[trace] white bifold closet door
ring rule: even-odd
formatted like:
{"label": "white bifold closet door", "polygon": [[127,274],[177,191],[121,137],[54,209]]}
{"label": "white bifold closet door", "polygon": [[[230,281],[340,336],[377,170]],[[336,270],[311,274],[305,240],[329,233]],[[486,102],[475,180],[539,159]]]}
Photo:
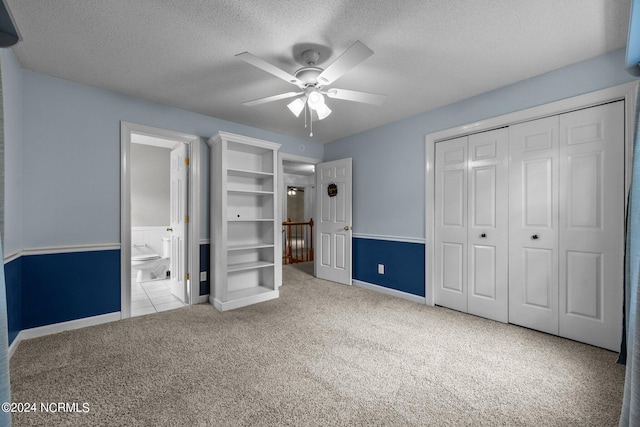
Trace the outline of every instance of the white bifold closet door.
{"label": "white bifold closet door", "polygon": [[616,102],[556,116],[511,126],[509,131],[511,163],[510,167],[509,294],[509,322],[617,351],[620,343],[623,289],[624,227],[624,102]]}
{"label": "white bifold closet door", "polygon": [[558,334],[558,205],[559,201],[558,186],[558,146],[559,116],[554,116],[515,125],[509,128],[510,150],[510,181],[509,198],[510,202],[509,263],[509,322],[552,334]]}
{"label": "white bifold closet door", "polygon": [[461,311],[504,322],[508,320],[508,130],[504,128],[442,142],[436,143],[436,220],[435,251],[436,304]]}

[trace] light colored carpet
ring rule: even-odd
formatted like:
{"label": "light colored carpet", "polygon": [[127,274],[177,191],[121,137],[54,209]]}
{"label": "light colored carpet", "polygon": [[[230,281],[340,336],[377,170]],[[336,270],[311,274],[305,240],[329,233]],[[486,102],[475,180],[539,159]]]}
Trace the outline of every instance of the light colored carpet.
{"label": "light colored carpet", "polygon": [[441,308],[429,307],[365,290],[318,280],[308,275],[308,267],[285,266],[280,299],[223,313],[206,304],[193,306],[39,338],[22,342],[11,360],[12,400],[18,402],[88,402],[89,413],[27,413],[14,415],[14,425],[203,426],[410,426],[419,425],[482,426],[617,426],[624,379],[624,367],[615,364],[615,353],[515,326],[503,324]]}

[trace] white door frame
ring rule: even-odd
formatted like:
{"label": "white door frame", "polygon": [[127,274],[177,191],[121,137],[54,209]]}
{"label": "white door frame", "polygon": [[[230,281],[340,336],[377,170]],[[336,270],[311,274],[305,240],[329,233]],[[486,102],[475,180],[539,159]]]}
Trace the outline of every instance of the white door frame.
{"label": "white door frame", "polygon": [[[286,191],[284,182],[283,167],[283,160],[316,165],[323,161],[319,159],[307,157],[282,152],[278,151],[277,166],[278,170],[277,187],[278,188],[277,195],[278,217],[281,220],[284,216],[284,207]],[[276,261],[276,267],[279,263],[281,271],[282,266],[282,232],[278,233],[276,254],[281,254]],[[282,280],[281,275],[277,280],[276,286],[278,287],[282,285]]]}
{"label": "white door frame", "polygon": [[[425,135],[425,163],[426,167],[425,188],[425,304],[434,306],[435,302],[434,289],[433,285],[435,281],[433,264],[435,253],[433,249],[435,234],[435,144],[440,141],[528,121],[552,115],[556,115],[613,101],[624,100],[625,104],[625,194],[628,194],[632,176],[633,144],[635,125],[636,96],[638,92],[639,82],[632,82],[531,108],[444,130]],[[625,197],[625,213],[626,209],[627,197]]]}
{"label": "white door frame", "polygon": [[120,202],[121,268],[121,319],[129,318],[131,314],[131,181],[130,156],[131,134],[135,133],[172,140],[188,144],[190,161],[189,168],[189,197],[188,254],[189,264],[186,269],[190,277],[190,301],[186,301],[186,304],[197,304],[199,294],[200,246],[200,160],[201,144],[198,136],[132,123],[121,121],[121,197]]}

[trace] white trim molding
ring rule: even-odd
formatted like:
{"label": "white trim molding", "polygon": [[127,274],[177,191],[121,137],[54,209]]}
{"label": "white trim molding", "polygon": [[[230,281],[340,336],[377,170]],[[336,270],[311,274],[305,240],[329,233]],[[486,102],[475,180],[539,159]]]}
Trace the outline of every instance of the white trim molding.
{"label": "white trim molding", "polygon": [[425,304],[425,298],[423,297],[400,291],[371,283],[353,279],[352,282],[355,286],[380,293],[414,302],[416,303]]}
{"label": "white trim molding", "polygon": [[85,244],[69,245],[32,248],[26,248],[8,255],[4,259],[4,265],[14,260],[23,256],[36,255],[48,255],[57,254],[74,253],[89,252],[111,250],[119,250],[121,247],[120,243],[99,243],[95,244]]}
{"label": "white trim molding", "polygon": [[424,244],[425,242],[425,238],[419,238],[399,236],[377,235],[373,234],[357,233],[353,232],[352,237],[355,238],[390,241],[399,242],[413,243]]}
{"label": "white trim molding", "polygon": [[472,123],[462,125],[425,135],[425,246],[425,299],[427,305],[435,305],[435,294],[433,285],[435,281],[433,264],[435,255],[433,250],[435,227],[435,146],[437,142],[508,126],[549,116],[561,114],[576,110],[621,100],[625,101],[625,191],[628,192],[631,181],[633,138],[635,130],[635,120],[636,98],[640,82],[636,81],[605,89],[518,111]]}
{"label": "white trim molding", "polygon": [[[133,133],[146,135],[188,144],[189,148],[189,199],[188,256],[188,272],[191,277],[199,277],[200,269],[200,210],[201,196],[200,192],[201,160],[201,140],[199,136],[122,121],[121,126],[121,195],[120,204],[121,266],[121,318],[127,318],[131,316],[131,187],[130,155],[131,135]],[[189,280],[189,292],[190,301],[186,304],[194,304],[199,294],[199,280]]]}
{"label": "white trim molding", "polygon": [[119,250],[121,247],[120,243],[103,243],[99,244],[92,244],[70,245],[51,247],[32,248],[22,249],[22,256],[35,255],[44,255],[70,253],[87,252],[110,250]]}
{"label": "white trim molding", "polygon": [[111,313],[74,320],[38,327],[23,330],[22,329],[8,348],[9,358],[11,358],[22,340],[30,339],[62,332],[117,321],[121,319],[121,313],[118,312]]}
{"label": "white trim molding", "polygon": [[20,250],[6,255],[3,260],[3,262],[5,265],[12,261],[21,257],[22,255],[22,250]]}

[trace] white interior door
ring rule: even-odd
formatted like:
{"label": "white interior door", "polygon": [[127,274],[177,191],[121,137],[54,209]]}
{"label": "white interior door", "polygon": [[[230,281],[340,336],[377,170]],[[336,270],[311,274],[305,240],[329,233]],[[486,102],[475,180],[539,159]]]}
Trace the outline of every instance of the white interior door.
{"label": "white interior door", "polygon": [[435,303],[440,305],[467,313],[467,160],[468,137],[463,137],[437,143],[435,147],[436,155],[435,186],[435,260],[434,264],[435,280]]}
{"label": "white interior door", "polygon": [[503,322],[508,322],[508,242],[509,238],[508,217],[508,130],[504,128],[468,136],[468,220],[467,229],[468,265],[468,313]]}
{"label": "white interior door", "polygon": [[510,149],[509,191],[509,322],[553,334],[558,334],[558,138],[559,118],[556,116],[514,125],[509,128]]}
{"label": "white interior door", "polygon": [[565,114],[560,117],[560,211],[559,272],[560,276],[559,311],[559,335],[616,351],[620,346],[622,317],[624,253],[624,106],[622,101]]}
{"label": "white interior door", "polygon": [[181,143],[172,149],[170,157],[171,181],[170,189],[171,213],[170,223],[171,237],[171,279],[170,284],[171,292],[183,302],[188,303],[189,299],[189,288],[186,276],[187,272],[188,242],[187,234],[188,216],[188,144]]}
{"label": "white interior door", "polygon": [[[352,159],[348,158],[319,164],[316,167],[317,220],[316,224],[314,273],[316,277],[348,285],[352,285]],[[329,196],[329,185],[333,188],[334,184],[337,191],[333,196]]]}

